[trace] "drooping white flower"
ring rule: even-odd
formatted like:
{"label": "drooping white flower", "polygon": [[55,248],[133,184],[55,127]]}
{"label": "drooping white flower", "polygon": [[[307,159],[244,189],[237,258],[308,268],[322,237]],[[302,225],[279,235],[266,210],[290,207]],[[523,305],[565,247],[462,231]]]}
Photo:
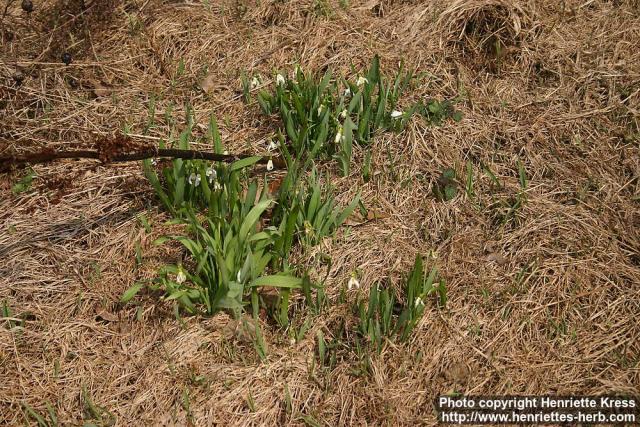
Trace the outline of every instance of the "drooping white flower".
{"label": "drooping white flower", "polygon": [[241,283],[242,282],[241,279],[241,271],[239,270],[237,274],[237,283]]}
{"label": "drooping white flower", "polygon": [[391,118],[393,118],[395,119],[400,117],[403,116],[404,113],[400,111],[396,110],[395,110],[391,112]]}
{"label": "drooping white flower", "polygon": [[215,190],[219,190],[223,188],[222,187],[218,181],[215,181],[213,185],[213,189]]}
{"label": "drooping white flower", "polygon": [[357,87],[358,86],[361,86],[367,83],[369,83],[368,79],[362,76],[359,76],[356,82]]}
{"label": "drooping white flower", "polygon": [[359,289],[360,288],[360,284],[356,277],[352,275],[348,282],[348,290],[357,289]]}
{"label": "drooping white flower", "polygon": [[185,282],[187,277],[186,276],[186,275],[180,266],[179,268],[178,266],[178,271],[176,275],[176,282],[179,284],[181,284]]}
{"label": "drooping white flower", "polygon": [[271,139],[267,147],[268,151],[273,151],[277,149],[278,148],[278,144],[272,140]]}
{"label": "drooping white flower", "polygon": [[337,144],[341,142],[343,138],[343,132],[342,127],[339,127],[337,132],[335,136],[334,142]]}
{"label": "drooping white flower", "polygon": [[279,86],[284,85],[285,83],[285,77],[282,75],[278,73],[276,77],[276,85]]}
{"label": "drooping white flower", "polygon": [[320,116],[323,112],[325,108],[324,104],[322,104],[318,107],[317,111],[317,115]]}
{"label": "drooping white flower", "polygon": [[273,161],[270,159],[267,164],[266,169],[267,167],[267,171],[272,171],[274,168]]}
{"label": "drooping white flower", "polygon": [[347,87],[344,91],[344,96],[347,97],[351,95],[351,91],[349,87]]}
{"label": "drooping white flower", "polygon": [[420,306],[424,306],[424,302],[423,301],[420,297],[416,297],[415,302],[414,304],[416,308]]}
{"label": "drooping white flower", "polygon": [[197,187],[200,183],[201,179],[200,175],[195,173],[191,173],[188,179],[188,183]]}
{"label": "drooping white flower", "polygon": [[206,176],[208,177],[208,181],[210,185],[217,177],[217,172],[214,168],[210,167],[206,169]]}
{"label": "drooping white flower", "polygon": [[254,76],[251,82],[251,88],[252,90],[258,87],[260,84],[261,83],[259,78],[256,76]]}
{"label": "drooping white flower", "polygon": [[345,119],[347,117],[348,113],[349,112],[345,109],[340,113],[340,117],[343,119]]}
{"label": "drooping white flower", "polygon": [[158,162],[156,158],[154,158],[151,160],[151,164],[154,166],[156,166]]}

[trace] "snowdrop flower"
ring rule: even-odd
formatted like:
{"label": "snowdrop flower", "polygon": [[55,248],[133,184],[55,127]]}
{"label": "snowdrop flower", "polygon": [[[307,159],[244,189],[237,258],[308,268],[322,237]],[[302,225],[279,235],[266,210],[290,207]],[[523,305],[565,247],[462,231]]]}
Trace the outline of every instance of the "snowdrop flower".
{"label": "snowdrop flower", "polygon": [[237,274],[237,282],[239,283],[243,282],[241,280],[241,271],[239,270]]}
{"label": "snowdrop flower", "polygon": [[211,167],[209,167],[206,171],[206,176],[208,177],[208,181],[210,185],[217,177],[217,171]]}
{"label": "snowdrop flower", "polygon": [[345,109],[340,113],[340,117],[343,119],[345,119],[346,118],[348,113],[346,109]]}
{"label": "snowdrop flower", "polygon": [[285,84],[285,80],[284,76],[278,73],[276,77],[276,85],[279,86],[283,85]]}
{"label": "snowdrop flower", "polygon": [[347,87],[344,91],[344,96],[347,97],[351,95],[351,91],[349,87]]}
{"label": "snowdrop flower", "polygon": [[318,107],[317,111],[317,115],[320,116],[323,112],[325,108],[324,104],[322,104]]}
{"label": "snowdrop flower", "polygon": [[343,133],[342,127],[339,127],[335,137],[334,142],[337,144],[342,141],[343,137]]}
{"label": "snowdrop flower", "polygon": [[187,277],[186,276],[186,275],[182,269],[182,267],[178,267],[178,271],[176,277],[176,282],[179,284],[181,284],[185,282]]}
{"label": "snowdrop flower", "polygon": [[269,150],[267,151],[273,151],[277,149],[279,145],[272,140],[271,140],[268,145],[267,149]]}
{"label": "snowdrop flower", "polygon": [[197,187],[200,183],[201,179],[200,175],[195,173],[191,173],[188,179],[189,184]]}
{"label": "snowdrop flower", "polygon": [[396,110],[395,110],[391,112],[391,118],[395,118],[394,119],[401,117],[403,114],[403,112]]}
{"label": "snowdrop flower", "polygon": [[360,288],[360,284],[356,277],[353,275],[352,275],[348,282],[348,290],[356,289],[356,290]]}
{"label": "snowdrop flower", "polygon": [[358,86],[361,86],[367,83],[369,83],[368,79],[364,77],[360,76],[359,76],[356,82],[357,87]]}
{"label": "snowdrop flower", "polygon": [[315,236],[314,229],[313,225],[307,220],[305,220],[304,223],[304,230],[305,234],[310,236],[313,237]]}
{"label": "snowdrop flower", "polygon": [[154,166],[156,166],[158,162],[156,158],[154,158],[151,160],[151,164]]}
{"label": "snowdrop flower", "polygon": [[415,302],[415,304],[414,304],[416,308],[420,306],[424,306],[424,302],[423,301],[420,297],[416,297]]}
{"label": "snowdrop flower", "polygon": [[258,77],[254,76],[251,82],[251,88],[252,90],[256,88],[260,85],[260,79]]}
{"label": "snowdrop flower", "polygon": [[267,171],[272,171],[274,168],[273,161],[270,159],[267,164],[266,169],[267,167]]}
{"label": "snowdrop flower", "polygon": [[218,181],[215,181],[213,185],[213,189],[215,190],[219,190],[223,188],[222,187]]}

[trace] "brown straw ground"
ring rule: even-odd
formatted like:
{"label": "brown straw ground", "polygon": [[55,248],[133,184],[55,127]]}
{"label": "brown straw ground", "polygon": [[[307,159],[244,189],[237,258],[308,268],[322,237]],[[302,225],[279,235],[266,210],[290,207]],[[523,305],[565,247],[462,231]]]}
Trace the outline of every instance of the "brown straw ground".
{"label": "brown straw ground", "polygon": [[[17,171],[0,179],[0,303],[12,314],[0,318],[0,425],[19,425],[29,420],[28,408],[46,417],[48,404],[61,424],[170,425],[386,425],[435,424],[433,398],[444,393],[503,395],[637,393],[640,387],[640,53],[640,5],[634,0],[545,1],[271,0],[85,2],[34,0],[34,12],[27,16],[14,1],[1,21],[0,155],[44,148],[91,149],[97,138],[127,131],[142,142],[156,142],[184,123],[185,102],[192,104],[202,135],[212,112],[218,117],[224,142],[231,152],[263,152],[275,123],[241,101],[240,72],[260,73],[268,85],[274,70],[290,71],[297,62],[306,70],[349,73],[350,65],[365,67],[377,52],[387,73],[397,70],[401,60],[421,74],[420,84],[408,91],[402,106],[419,99],[460,97],[464,120],[434,128],[417,118],[400,134],[381,133],[372,144],[373,179],[365,183],[360,172],[365,152],[356,148],[353,171],[347,178],[332,174],[341,204],[361,190],[365,204],[382,215],[378,220],[342,229],[321,248],[334,260],[325,288],[332,302],[299,343],[291,343],[289,333],[270,324],[262,324],[269,352],[266,362],[260,362],[249,337],[226,316],[174,318],[172,307],[151,292],[138,296],[138,305],[119,306],[118,299],[135,281],[153,278],[158,267],[183,257],[178,247],[151,245],[155,238],[171,230],[138,164],[104,166],[88,161],[36,165],[32,191],[14,195],[10,188],[25,172]],[[428,256],[447,281],[449,301],[444,311],[432,303],[407,344],[389,343],[364,374],[354,349],[339,349],[333,370],[313,364],[316,334],[333,337],[342,323],[354,325],[354,316],[338,298],[352,272],[358,270],[363,295],[372,283],[388,278],[397,289],[417,253]],[[465,196],[462,184],[454,201],[438,202],[430,190],[443,169],[454,166],[462,176],[467,160],[473,165],[475,198]],[[529,182],[520,209],[508,210],[519,192],[517,160],[521,160]],[[305,321],[304,306],[296,303],[293,322]],[[148,234],[138,219],[144,214],[152,225]],[[66,67],[59,58],[68,51],[74,60]],[[482,165],[494,172],[502,186],[492,182]],[[316,269],[313,252],[300,258]],[[153,125],[146,130],[153,102]]]}

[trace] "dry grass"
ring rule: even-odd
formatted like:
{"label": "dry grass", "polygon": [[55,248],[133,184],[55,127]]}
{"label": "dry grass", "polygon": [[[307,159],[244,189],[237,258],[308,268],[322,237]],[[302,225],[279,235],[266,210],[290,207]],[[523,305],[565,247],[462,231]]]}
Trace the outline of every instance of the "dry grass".
{"label": "dry grass", "polygon": [[[80,19],[77,3],[34,1],[36,11],[28,18],[15,2],[1,23],[0,152],[46,146],[91,146],[97,136],[118,133],[126,125],[143,141],[164,137],[184,116],[184,100],[191,103],[202,126],[213,111],[219,119],[225,144],[233,151],[261,151],[273,125],[240,100],[238,73],[244,70],[270,75],[274,68],[289,70],[298,61],[306,69],[348,71],[350,63],[365,67],[374,53],[380,53],[384,69],[394,70],[401,59],[428,77],[408,98],[463,96],[464,121],[434,129],[417,120],[401,135],[383,134],[375,140],[372,162],[376,176],[368,183],[361,182],[359,162],[365,154],[356,150],[356,166],[348,178],[334,178],[344,202],[360,189],[367,205],[390,216],[341,233],[323,248],[334,260],[326,291],[334,301],[352,271],[360,268],[364,286],[388,276],[396,286],[417,252],[438,251],[437,265],[449,284],[448,310],[430,308],[408,345],[390,346],[373,360],[371,376],[352,375],[359,362],[352,352],[344,351],[335,370],[310,369],[316,330],[330,337],[342,318],[350,319],[345,305],[334,305],[316,320],[304,341],[291,345],[286,332],[264,325],[270,355],[262,364],[245,335],[224,316],[186,319],[183,326],[154,294],[143,296],[141,306],[118,307],[119,296],[136,280],[152,277],[158,266],[182,255],[177,250],[154,247],[149,242],[168,230],[138,165],[104,167],[76,161],[36,167],[35,192],[13,196],[9,186],[20,174],[2,178],[0,209],[0,296],[18,317],[27,318],[22,331],[9,330],[6,318],[0,324],[0,425],[23,423],[25,403],[44,414],[49,401],[64,424],[90,419],[83,387],[93,402],[113,414],[118,425],[147,424],[186,425],[303,424],[306,415],[328,425],[435,424],[432,399],[453,389],[469,394],[638,393],[640,382],[640,125],[640,21],[637,1],[416,1],[406,0],[350,1],[346,9],[332,1],[126,2],[109,9],[102,0],[93,0]],[[460,173],[467,159],[474,163],[476,200],[461,195],[446,204],[432,198],[429,191],[442,169],[455,165]],[[516,161],[521,158],[530,181],[524,205],[504,223],[502,205],[519,191]],[[143,136],[151,96],[156,99],[155,127]],[[498,190],[480,169],[485,163],[505,185]],[[135,217],[145,211],[154,229],[147,235]],[[65,51],[73,53],[73,64],[64,67],[58,56]],[[142,266],[135,261],[136,243],[143,249]],[[57,24],[50,21],[52,11],[63,11]],[[291,411],[286,410],[285,389],[291,394]],[[176,75],[181,58],[186,73]]]}

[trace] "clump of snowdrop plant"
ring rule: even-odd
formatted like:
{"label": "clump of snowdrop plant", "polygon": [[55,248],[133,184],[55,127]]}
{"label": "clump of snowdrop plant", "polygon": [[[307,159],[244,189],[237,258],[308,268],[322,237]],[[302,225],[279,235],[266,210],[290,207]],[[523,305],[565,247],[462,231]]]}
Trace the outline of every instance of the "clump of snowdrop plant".
{"label": "clump of snowdrop plant", "polygon": [[[266,147],[268,158],[265,175],[261,182],[246,172],[263,157],[250,157],[230,163],[174,159],[158,173],[157,165],[148,160],[144,162],[144,172],[165,207],[174,217],[174,221],[188,225],[186,234],[166,236],[156,240],[157,245],[170,240],[181,244],[189,256],[185,263],[163,267],[150,287],[164,290],[166,298],[190,313],[228,310],[237,316],[250,305],[255,317],[262,303],[259,287],[277,287],[279,294],[277,321],[286,326],[290,291],[301,287],[308,302],[312,286],[307,276],[289,263],[289,255],[296,242],[306,248],[318,245],[323,239],[332,235],[361,202],[357,195],[345,209],[338,208],[328,178],[323,186],[314,165],[315,159],[336,160],[342,175],[349,173],[353,144],[368,145],[377,129],[401,130],[417,107],[402,111],[397,106],[401,94],[412,78],[412,74],[400,71],[393,79],[388,79],[380,73],[379,58],[375,57],[369,69],[351,78],[334,78],[330,71],[318,78],[296,66],[289,79],[286,73],[276,72],[272,83],[264,86],[260,75],[241,76],[245,101],[250,102],[252,92],[258,90],[257,101],[265,114],[278,114],[283,123],[276,140],[270,140]],[[433,284],[435,269],[425,282],[418,259],[407,283],[408,291],[404,310],[391,327],[393,296],[374,285],[368,311],[360,311],[362,333],[380,346],[381,338],[392,332],[405,339],[424,309],[427,295],[434,292],[446,296],[444,284],[437,288]],[[268,175],[275,168],[271,156],[282,155],[288,171],[273,195],[268,189]],[[207,137],[215,153],[229,154],[223,149],[216,121],[212,116]],[[188,127],[171,146],[188,150],[194,117],[188,116]],[[123,301],[129,301],[143,286],[138,283],[123,295]],[[353,290],[361,287],[357,277],[352,275],[347,286]]]}
{"label": "clump of snowdrop plant", "polygon": [[[262,303],[258,289],[262,287],[274,287],[278,289],[280,301],[277,319],[282,325],[286,324],[289,293],[303,285],[304,274],[288,263],[289,254],[296,242],[302,242],[306,247],[318,244],[321,239],[332,234],[356,207],[357,198],[344,210],[338,209],[329,186],[322,187],[314,170],[308,180],[300,179],[302,167],[296,159],[289,155],[281,141],[271,141],[267,147],[271,153],[281,150],[285,153],[289,172],[277,193],[278,203],[268,189],[268,173],[274,169],[274,162],[269,157],[265,175],[261,182],[250,176],[247,170],[256,164],[262,157],[249,157],[230,163],[175,159],[158,174],[151,161],[144,161],[144,171],[166,209],[175,216],[173,222],[186,224],[187,233],[161,237],[154,242],[159,245],[174,240],[183,246],[188,255],[188,261],[183,264],[163,266],[155,280],[147,287],[164,290],[166,301],[171,301],[188,313],[214,313],[220,310],[227,310],[238,316],[248,304],[256,317]],[[211,118],[208,136],[216,153],[224,152],[215,120]],[[180,149],[188,149],[191,136],[190,126],[180,136],[177,144]],[[130,301],[143,286],[137,283],[123,295],[123,302]],[[318,286],[308,284],[305,295]]]}
{"label": "clump of snowdrop plant", "polygon": [[421,256],[416,256],[414,264],[406,279],[401,303],[388,288],[382,289],[379,283],[371,285],[369,299],[367,303],[358,299],[355,306],[359,320],[359,332],[362,337],[379,352],[382,350],[385,339],[392,339],[396,337],[401,341],[408,339],[418,322],[423,316],[428,299],[433,294],[437,295],[437,304],[443,307],[446,303],[446,287],[443,279],[438,279],[437,270],[434,266],[428,274],[423,269],[423,264]]}
{"label": "clump of snowdrop plant", "polygon": [[412,74],[401,71],[390,81],[380,71],[379,58],[376,56],[366,73],[357,76],[351,80],[347,78],[334,78],[329,70],[321,78],[304,72],[300,67],[296,67],[293,73],[293,78],[287,79],[284,74],[278,73],[275,78],[275,82],[270,91],[266,88],[258,93],[257,100],[265,114],[278,114],[283,124],[282,134],[286,136],[293,155],[298,158],[333,158],[337,160],[341,172],[344,176],[349,172],[353,143],[368,145],[374,133],[378,129],[401,130],[413,113],[413,108],[404,113],[396,110],[399,97],[412,78]]}
{"label": "clump of snowdrop plant", "polygon": [[[260,301],[258,289],[262,287],[273,287],[279,289],[282,299],[288,301],[289,291],[302,287],[302,279],[281,260],[292,248],[291,236],[284,232],[286,224],[277,224],[274,220],[267,226],[262,226],[266,212],[273,207],[274,201],[264,185],[260,191],[257,179],[248,179],[247,169],[256,164],[262,157],[254,156],[229,163],[174,159],[171,165],[164,169],[160,178],[149,161],[145,163],[145,173],[168,210],[174,214],[173,222],[186,224],[187,234],[164,236],[154,242],[159,245],[169,241],[175,241],[182,245],[189,256],[189,261],[185,264],[167,265],[160,269],[158,277],[148,287],[163,290],[167,301],[172,301],[188,313],[206,312],[210,314],[226,309],[238,317],[248,303],[255,314],[259,311]],[[211,119],[210,134],[216,152],[223,151],[215,120]],[[137,284],[123,295],[123,302],[130,300],[143,286]],[[190,133],[186,132],[180,136],[180,148],[187,148]],[[274,168],[271,159],[267,164],[268,171]]]}

